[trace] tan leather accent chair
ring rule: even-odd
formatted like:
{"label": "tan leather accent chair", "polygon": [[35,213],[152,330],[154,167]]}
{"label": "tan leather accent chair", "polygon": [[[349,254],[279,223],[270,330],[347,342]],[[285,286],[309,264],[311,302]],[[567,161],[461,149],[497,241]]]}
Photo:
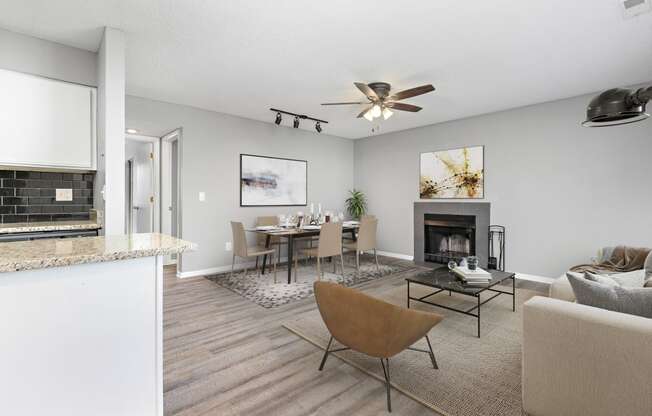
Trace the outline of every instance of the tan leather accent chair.
{"label": "tan leather accent chair", "polygon": [[372,216],[363,216],[360,222],[357,239],[356,241],[348,242],[343,244],[343,247],[348,250],[355,251],[356,257],[356,269],[358,277],[360,273],[360,252],[373,251],[377,270],[380,273],[376,247],[376,238],[378,221]]}
{"label": "tan leather accent chair", "polygon": [[[236,257],[247,259],[253,257],[257,258],[261,256],[268,255],[272,256],[274,260],[274,282],[277,283],[277,266],[278,258],[275,254],[276,252],[274,248],[268,248],[256,246],[257,247],[249,247],[247,243],[246,236],[243,224],[240,222],[231,221],[232,232],[233,236],[233,252],[231,276],[233,276]],[[258,268],[256,262],[256,269],[258,272],[258,276],[260,276],[260,269]],[[246,276],[247,270],[245,266],[243,275]]]}
{"label": "tan leather accent chair", "polygon": [[[317,277],[319,281],[323,275],[321,264],[321,259],[331,257],[339,256],[342,272],[344,278],[344,266],[342,254],[342,227],[341,223],[325,223],[321,225],[318,243],[318,247],[301,249],[298,253],[308,257],[316,257],[317,261]],[[295,259],[295,281],[297,280],[298,266],[298,255]],[[333,260],[333,272],[336,272],[336,264]]]}
{"label": "tan leather accent chair", "polygon": [[[427,353],[430,357],[434,370],[438,367],[428,335],[429,331],[443,319],[442,315],[403,308],[372,297],[355,290],[335,283],[318,281],[314,283],[314,293],[319,310],[331,336],[319,369],[321,372],[330,353],[350,349],[380,359],[386,383],[387,399],[387,407],[391,413],[389,359],[407,349]],[[426,338],[428,350],[414,348],[410,346],[422,338]],[[330,350],[333,339],[336,340],[346,348]]]}

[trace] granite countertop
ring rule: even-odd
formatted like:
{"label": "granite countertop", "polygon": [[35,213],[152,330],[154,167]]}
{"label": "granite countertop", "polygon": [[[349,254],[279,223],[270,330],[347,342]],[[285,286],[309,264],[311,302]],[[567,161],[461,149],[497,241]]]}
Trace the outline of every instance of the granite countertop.
{"label": "granite countertop", "polygon": [[53,221],[29,223],[14,223],[0,224],[0,234],[10,234],[17,233],[38,232],[59,231],[82,230],[93,230],[103,228],[96,220],[80,220],[78,221],[72,220],[70,221]]}
{"label": "granite countertop", "polygon": [[0,243],[0,272],[9,272],[67,266],[79,264],[104,262],[162,255],[168,255],[197,249],[196,244],[158,233],[139,234],[61,239],[45,239],[25,241]]}

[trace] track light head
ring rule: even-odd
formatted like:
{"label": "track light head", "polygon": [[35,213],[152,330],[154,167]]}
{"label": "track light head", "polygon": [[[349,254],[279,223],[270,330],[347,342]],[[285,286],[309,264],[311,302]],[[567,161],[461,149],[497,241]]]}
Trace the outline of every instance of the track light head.
{"label": "track light head", "polygon": [[293,126],[295,129],[298,128],[300,123],[298,115],[297,117],[296,115],[293,122]]}
{"label": "track light head", "polygon": [[282,121],[282,116],[280,112],[277,112],[275,120],[275,124],[278,125],[280,125]]}
{"label": "track light head", "polygon": [[322,131],[322,126],[321,128],[320,122],[317,122],[315,126],[316,131],[319,133],[323,132]]}

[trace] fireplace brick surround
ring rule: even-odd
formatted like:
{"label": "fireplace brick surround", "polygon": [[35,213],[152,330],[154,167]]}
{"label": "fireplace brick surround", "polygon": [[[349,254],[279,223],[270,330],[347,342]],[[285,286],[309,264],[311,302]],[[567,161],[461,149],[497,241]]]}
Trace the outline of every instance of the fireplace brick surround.
{"label": "fireplace brick surround", "polygon": [[424,261],[425,233],[425,218],[426,214],[461,216],[475,217],[475,253],[479,257],[481,266],[486,267],[488,259],[488,233],[490,222],[490,203],[486,202],[414,202],[414,259],[415,263],[423,265],[433,265],[433,263]]}

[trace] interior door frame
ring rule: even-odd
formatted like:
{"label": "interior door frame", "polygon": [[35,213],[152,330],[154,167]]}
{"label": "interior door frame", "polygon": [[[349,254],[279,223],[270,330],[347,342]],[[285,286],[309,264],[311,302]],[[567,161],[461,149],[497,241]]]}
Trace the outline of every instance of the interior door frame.
{"label": "interior door frame", "polygon": [[[171,180],[175,182],[177,194],[176,197],[176,218],[177,232],[174,237],[181,239],[183,238],[182,215],[182,195],[183,151],[183,128],[179,127],[164,135],[160,139],[162,147],[164,143],[169,146],[176,141],[177,145],[177,161],[176,178],[171,178]],[[182,269],[182,254],[178,254],[176,258],[177,276]],[[166,209],[165,207],[161,207],[161,210]],[[168,152],[169,156],[171,156],[171,152]],[[171,159],[167,162],[171,163]]]}
{"label": "interior door frame", "polygon": [[152,189],[154,200],[152,208],[151,228],[154,233],[161,233],[161,140],[159,137],[134,134],[126,134],[126,139],[136,141],[150,143],[152,144],[152,150],[153,158],[151,158],[152,172]]}

